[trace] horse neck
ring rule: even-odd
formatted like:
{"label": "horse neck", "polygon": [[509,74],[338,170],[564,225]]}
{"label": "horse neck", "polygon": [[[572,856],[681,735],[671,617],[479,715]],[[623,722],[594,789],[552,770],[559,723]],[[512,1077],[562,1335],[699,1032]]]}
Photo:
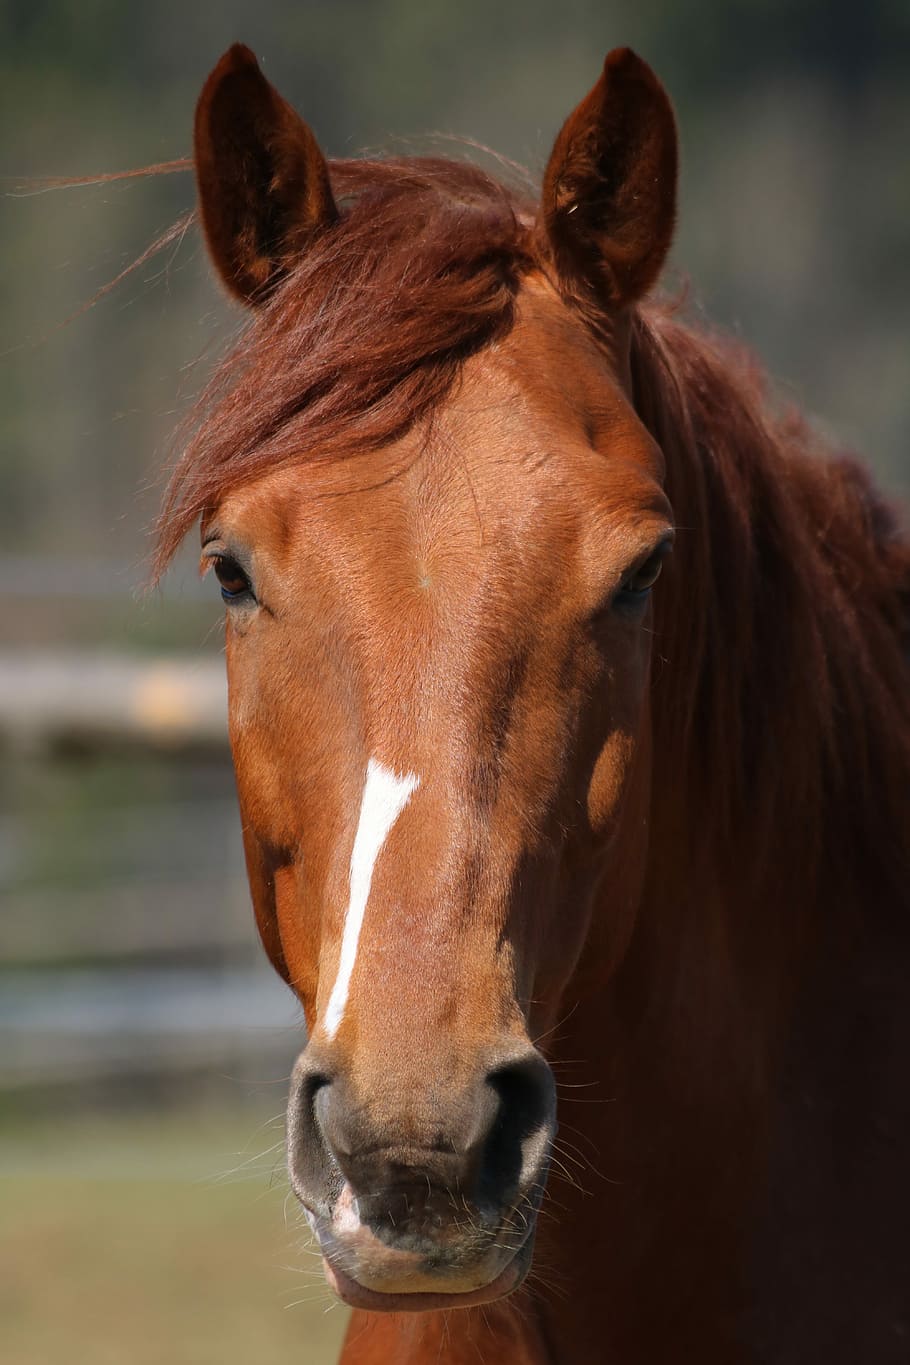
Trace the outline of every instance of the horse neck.
{"label": "horse neck", "polygon": [[[659,591],[652,670],[652,797],[647,878],[628,958],[610,996],[616,1009],[626,997],[633,1015],[647,998],[651,1045],[664,1047],[670,1034],[692,1054],[708,1044],[692,1031],[711,1030],[722,1052],[741,1028],[754,1038],[755,1056],[735,1060],[761,1074],[771,1040],[821,934],[848,942],[875,915],[910,923],[905,818],[910,749],[905,644],[910,583],[910,547],[900,541],[888,510],[856,464],[817,449],[804,422],[768,413],[761,378],[750,363],[656,311],[633,322],[631,363],[637,410],[665,452],[668,488],[678,527],[676,553]],[[587,961],[579,982],[597,980],[597,963]]]}
{"label": "horse neck", "polygon": [[675,560],[657,596],[651,700],[653,741],[649,868],[631,954],[652,999],[662,988],[666,999],[702,997],[707,1028],[713,975],[715,1028],[733,1027],[732,1013],[745,1014],[761,1039],[788,998],[820,933],[849,936],[889,908],[910,923],[904,829],[910,745],[905,655],[910,577],[910,549],[898,536],[890,513],[856,465],[815,449],[805,423],[769,415],[757,371],[720,347],[658,313],[636,319],[632,339],[632,372],[638,411],[666,453],[668,489],[678,526]]}

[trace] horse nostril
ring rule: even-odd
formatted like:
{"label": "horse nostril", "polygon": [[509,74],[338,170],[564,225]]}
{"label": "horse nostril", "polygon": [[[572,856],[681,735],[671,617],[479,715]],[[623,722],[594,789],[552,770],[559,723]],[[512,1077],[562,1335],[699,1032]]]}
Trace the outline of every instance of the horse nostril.
{"label": "horse nostril", "polygon": [[498,1108],[495,1120],[485,1144],[481,1173],[481,1192],[485,1199],[501,1204],[510,1202],[520,1189],[529,1185],[542,1168],[549,1145],[555,1133],[555,1084],[551,1070],[540,1053],[535,1050],[493,1068],[486,1077],[486,1083],[498,1096]]}
{"label": "horse nostril", "polygon": [[306,1101],[310,1106],[315,1124],[331,1150],[335,1150],[330,1133],[336,1098],[331,1080],[325,1076],[317,1076],[308,1084]]}
{"label": "horse nostril", "polygon": [[364,1125],[361,1107],[352,1103],[350,1088],[343,1074],[332,1076],[318,1076],[309,1093],[314,1121],[321,1139],[332,1160],[345,1178],[350,1178],[349,1163],[361,1149],[371,1146],[371,1135]]}
{"label": "horse nostril", "polygon": [[299,1062],[293,1074],[287,1113],[287,1139],[289,1172],[292,1185],[304,1204],[311,1209],[324,1208],[332,1186],[334,1162],[324,1140],[320,1110],[332,1087],[332,1077],[318,1068],[310,1069]]}

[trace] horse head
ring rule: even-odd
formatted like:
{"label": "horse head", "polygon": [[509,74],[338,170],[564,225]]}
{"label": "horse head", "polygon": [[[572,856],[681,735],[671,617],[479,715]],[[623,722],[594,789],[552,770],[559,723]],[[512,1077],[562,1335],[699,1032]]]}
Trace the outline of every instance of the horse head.
{"label": "horse head", "polygon": [[249,330],[204,430],[181,496],[202,521],[203,565],[213,569],[226,602],[230,725],[253,903],[264,946],[304,1007],[309,1041],[292,1074],[288,1166],[338,1292],[356,1306],[400,1311],[481,1303],[511,1292],[527,1273],[556,1124],[555,1085],[546,1050],[566,1008],[568,982],[604,980],[622,958],[634,924],[648,848],[653,590],[671,547],[673,515],[663,488],[663,455],[636,413],[629,355],[632,308],[658,276],[675,221],[676,133],[668,97],[646,65],[627,49],[610,54],[600,80],[558,134],[536,208],[471,167],[433,161],[328,164],[308,127],[265,79],[248,49],[232,47],[209,77],[197,109],[195,152],[202,222],[212,259],[227,288],[250,308]]}

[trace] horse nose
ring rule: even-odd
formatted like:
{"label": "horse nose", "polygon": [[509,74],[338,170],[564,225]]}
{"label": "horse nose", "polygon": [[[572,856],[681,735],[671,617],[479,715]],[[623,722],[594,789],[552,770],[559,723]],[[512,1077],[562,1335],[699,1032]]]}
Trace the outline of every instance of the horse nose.
{"label": "horse nose", "polygon": [[[429,1231],[452,1216],[452,1200],[494,1213],[509,1207],[541,1177],[555,1126],[555,1086],[549,1066],[534,1047],[507,1047],[460,1085],[434,1082],[433,1086],[379,1084],[373,1097],[356,1088],[344,1071],[315,1066],[302,1085],[301,1111],[309,1114],[309,1121],[290,1125],[295,1145],[318,1144],[351,1189],[362,1221],[394,1228],[398,1236],[409,1230]],[[291,1152],[302,1157],[300,1168],[313,1167],[302,1153]]]}

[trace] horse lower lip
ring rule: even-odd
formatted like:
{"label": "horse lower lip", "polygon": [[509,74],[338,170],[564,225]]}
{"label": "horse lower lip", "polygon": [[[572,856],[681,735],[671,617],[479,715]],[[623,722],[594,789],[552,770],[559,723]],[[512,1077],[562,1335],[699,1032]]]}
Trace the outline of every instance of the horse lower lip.
{"label": "horse lower lip", "polygon": [[349,1306],[371,1312],[422,1312],[477,1306],[505,1296],[517,1288],[524,1278],[526,1267],[523,1247],[496,1277],[486,1285],[474,1290],[451,1293],[439,1292],[389,1293],[368,1289],[334,1266],[323,1256],[323,1269],[330,1288]]}

